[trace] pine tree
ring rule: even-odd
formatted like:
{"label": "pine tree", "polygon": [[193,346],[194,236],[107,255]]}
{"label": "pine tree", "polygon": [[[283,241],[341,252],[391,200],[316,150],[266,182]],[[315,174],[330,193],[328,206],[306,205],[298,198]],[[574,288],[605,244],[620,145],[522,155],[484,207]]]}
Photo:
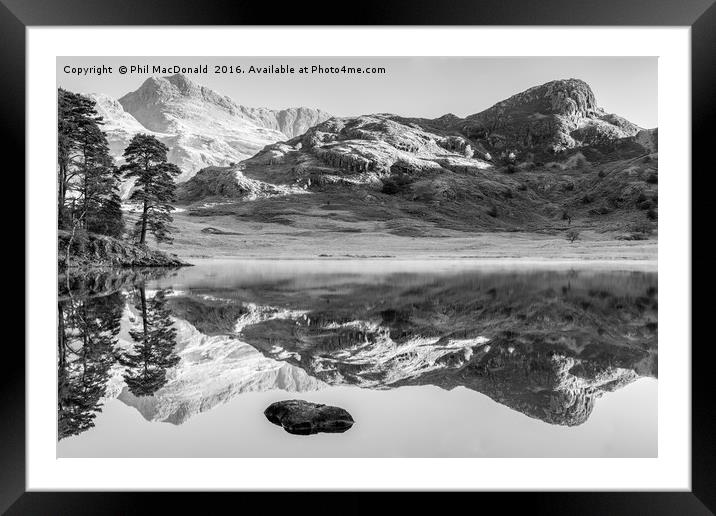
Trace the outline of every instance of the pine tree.
{"label": "pine tree", "polygon": [[120,363],[126,367],[124,378],[130,392],[136,396],[150,396],[167,383],[166,372],[179,362],[179,357],[173,352],[176,345],[176,329],[172,327],[171,312],[166,306],[166,292],[162,290],[158,291],[153,298],[147,302],[144,285],[138,288],[139,305],[137,308],[141,311],[142,325],[141,329],[129,331],[130,335],[135,342],[133,349],[120,354]]}
{"label": "pine tree", "polygon": [[58,92],[58,211],[61,223],[65,220],[65,205],[67,193],[74,178],[79,172],[78,164],[81,159],[81,150],[88,131],[92,132],[97,126],[98,117],[92,100],[81,95],[70,92],[60,88]]}
{"label": "pine tree", "polygon": [[92,226],[98,227],[97,221],[102,217],[112,217],[99,225],[109,227],[115,236],[121,235],[123,228],[122,210],[114,210],[118,197],[119,174],[110,155],[106,135],[101,131],[102,119],[97,113],[94,100],[59,88],[58,95],[58,211],[60,227],[71,227],[73,235],[77,229],[95,231]]}
{"label": "pine tree", "polygon": [[117,192],[115,190],[101,202],[96,212],[93,212],[88,219],[87,224],[87,229],[92,232],[111,236],[117,238],[121,237],[124,231],[124,224],[121,200]]}
{"label": "pine tree", "polygon": [[137,134],[132,139],[123,154],[127,163],[119,169],[125,172],[125,177],[136,177],[135,189],[129,199],[141,203],[142,211],[135,225],[135,234],[138,238],[140,244],[145,244],[147,229],[151,232],[159,242],[171,242],[172,221],[171,212],[175,209],[171,204],[175,199],[175,185],[174,178],[180,174],[179,168],[175,165],[167,162],[168,147],[153,136],[144,134]]}

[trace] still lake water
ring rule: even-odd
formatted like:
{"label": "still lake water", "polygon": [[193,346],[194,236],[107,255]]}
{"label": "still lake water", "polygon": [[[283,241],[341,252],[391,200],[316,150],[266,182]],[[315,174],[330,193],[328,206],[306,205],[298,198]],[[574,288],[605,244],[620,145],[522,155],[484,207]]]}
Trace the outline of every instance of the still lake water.
{"label": "still lake water", "polygon": [[[607,268],[536,267],[527,265],[505,267],[462,261],[345,260],[341,261],[208,261],[176,271],[123,271],[60,284],[58,360],[58,456],[67,457],[629,457],[657,457],[657,272],[617,271]],[[357,423],[343,434],[292,435],[267,420],[262,411],[274,401],[300,399],[336,405],[349,411]]]}

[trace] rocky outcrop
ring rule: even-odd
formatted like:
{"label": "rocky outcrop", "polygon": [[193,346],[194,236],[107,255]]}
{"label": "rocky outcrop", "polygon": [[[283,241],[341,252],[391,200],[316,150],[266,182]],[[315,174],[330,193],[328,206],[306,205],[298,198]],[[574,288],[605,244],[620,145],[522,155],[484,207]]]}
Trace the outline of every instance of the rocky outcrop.
{"label": "rocky outcrop", "polygon": [[658,129],[654,128],[654,129],[641,130],[634,136],[634,140],[640,145],[644,147],[653,153],[658,151]]}
{"label": "rocky outcrop", "polygon": [[250,200],[263,199],[288,195],[299,195],[307,193],[305,189],[297,185],[278,185],[246,177],[243,173],[243,164],[238,166],[220,167],[206,167],[189,180],[178,185],[176,194],[179,201],[190,202],[202,199],[217,197]]}
{"label": "rocky outcrop", "polygon": [[354,423],[352,416],[343,408],[299,400],[287,400],[271,404],[264,412],[265,416],[271,423],[283,427],[288,433],[300,435],[309,435],[319,433],[343,433],[352,427]]}
{"label": "rocky outcrop", "polygon": [[184,201],[191,201],[208,197],[220,196],[227,197],[240,197],[246,193],[244,189],[240,187],[236,179],[235,170],[231,167],[205,167],[189,180],[178,185],[176,193],[178,199]]}
{"label": "rocky outcrop", "polygon": [[251,118],[265,127],[278,130],[289,138],[293,138],[301,135],[313,126],[318,124],[330,118],[330,114],[319,109],[304,107],[276,110],[272,110],[264,108],[246,108],[245,112]]}
{"label": "rocky outcrop", "polygon": [[[317,171],[323,176],[335,176],[345,178],[347,174],[364,174],[363,178],[355,178],[351,180],[374,185],[378,179],[391,173],[396,164],[416,173],[441,170],[441,164],[451,160],[463,165],[465,169],[487,169],[491,165],[476,156],[469,141],[460,135],[442,133],[420,125],[411,120],[387,114],[378,114],[348,118],[333,118],[310,129],[302,136],[291,140],[283,147],[269,146],[256,156],[245,162],[248,171],[254,166],[265,163],[270,159],[274,163],[283,163],[288,155],[293,155],[301,164],[293,169],[300,175],[307,176]],[[335,173],[331,174],[329,169],[334,169]]]}
{"label": "rocky outcrop", "polygon": [[365,172],[376,168],[380,166],[377,161],[373,161],[365,157],[349,152],[341,152],[341,149],[331,148],[317,148],[314,153],[321,161],[330,166],[339,169],[349,172]]}
{"label": "rocky outcrop", "polygon": [[101,235],[91,234],[75,234],[73,238],[69,231],[59,230],[58,235],[58,267],[64,270],[67,266],[66,260],[68,245],[70,244],[69,268],[81,268],[85,269],[111,267],[177,267],[190,265],[175,255],[166,253],[141,245]]}
{"label": "rocky outcrop", "polygon": [[599,112],[594,94],[586,82],[576,79],[550,81],[542,85],[536,86],[502,101],[483,113],[496,112],[524,111],[565,116],[575,121],[591,116]]}
{"label": "rocky outcrop", "polygon": [[483,142],[486,146],[508,151],[523,150],[558,152],[581,146],[600,143],[604,141],[634,136],[641,128],[619,116],[605,113],[597,104],[595,96],[588,84],[578,79],[552,81],[529,89],[498,103],[486,110],[468,117],[462,122],[452,122],[453,127],[459,128],[469,137]]}

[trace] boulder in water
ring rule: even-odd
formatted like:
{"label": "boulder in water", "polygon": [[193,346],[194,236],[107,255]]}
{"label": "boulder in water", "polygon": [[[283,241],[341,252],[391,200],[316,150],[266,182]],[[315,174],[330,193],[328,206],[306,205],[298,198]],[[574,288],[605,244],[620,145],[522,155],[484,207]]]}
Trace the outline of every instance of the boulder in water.
{"label": "boulder in water", "polygon": [[271,404],[264,412],[269,421],[284,428],[289,433],[300,435],[309,435],[322,432],[331,433],[342,433],[351,428],[354,423],[352,416],[343,408],[299,400],[286,400]]}

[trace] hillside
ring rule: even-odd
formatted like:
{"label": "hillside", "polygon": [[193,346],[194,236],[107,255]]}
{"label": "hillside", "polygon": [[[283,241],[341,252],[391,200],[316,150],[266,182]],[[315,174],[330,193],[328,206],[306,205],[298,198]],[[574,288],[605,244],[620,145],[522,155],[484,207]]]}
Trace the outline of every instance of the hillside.
{"label": "hillside", "polygon": [[348,118],[332,118],[313,127],[299,137],[267,146],[254,156],[231,167],[205,169],[179,187],[179,195],[192,221],[219,220],[227,230],[245,222],[272,223],[307,231],[382,233],[411,237],[447,236],[445,232],[521,232],[560,234],[572,230],[599,234],[611,239],[645,240],[655,231],[658,214],[658,154],[656,130],[644,130],[616,115],[608,114],[598,107],[590,88],[580,80],[556,81],[531,89],[463,120],[450,115],[433,120],[404,118],[384,113]]}

